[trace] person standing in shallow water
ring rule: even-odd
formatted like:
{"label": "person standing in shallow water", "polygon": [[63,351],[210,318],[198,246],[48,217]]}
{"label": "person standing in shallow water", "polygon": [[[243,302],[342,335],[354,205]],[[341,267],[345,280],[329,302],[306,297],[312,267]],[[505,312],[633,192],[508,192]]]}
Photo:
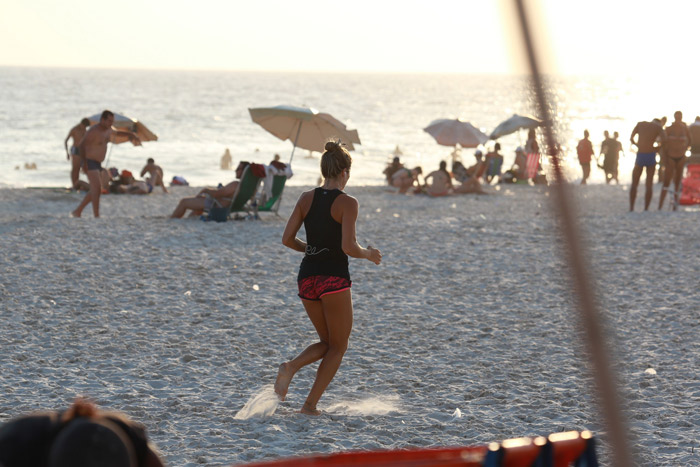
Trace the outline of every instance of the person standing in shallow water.
{"label": "person standing in shallow water", "polygon": [[[301,410],[304,414],[319,415],[317,403],[337,371],[347,348],[352,327],[353,313],[348,257],[361,258],[380,264],[382,256],[379,250],[370,246],[363,248],[357,243],[355,226],[359,211],[358,201],[342,191],[348,182],[352,160],[347,150],[338,143],[327,142],[321,160],[321,170],[324,180],[322,186],[302,194],[296,204],[283,233],[282,243],[293,250],[305,253],[299,270],[298,281],[299,296],[307,313],[319,336],[319,341],[309,346],[293,359],[280,365],[274,389],[281,400],[285,399],[292,377],[303,367],[321,359],[313,385]],[[303,222],[307,237],[306,243],[296,236]]]}

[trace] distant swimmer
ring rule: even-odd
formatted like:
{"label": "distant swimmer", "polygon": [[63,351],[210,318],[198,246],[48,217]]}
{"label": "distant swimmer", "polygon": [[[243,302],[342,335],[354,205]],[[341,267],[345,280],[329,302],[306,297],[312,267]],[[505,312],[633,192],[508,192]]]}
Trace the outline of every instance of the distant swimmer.
{"label": "distant swimmer", "polygon": [[637,189],[642,172],[646,169],[645,210],[648,210],[653,194],[653,181],[656,163],[656,154],[659,147],[656,145],[657,139],[663,144],[667,136],[664,131],[660,120],[655,119],[651,122],[639,122],[635,127],[630,138],[631,143],[637,146],[638,150],[632,175],[632,183],[630,189],[630,211],[633,211],[636,198]]}
{"label": "distant swimmer", "polygon": [[[78,149],[79,144],[85,135],[90,124],[89,120],[87,118],[83,118],[80,122],[71,129],[65,139],[64,144],[67,160],[71,161],[72,166],[70,175],[72,188],[76,190],[80,189],[79,182],[79,175],[82,162],[82,159]],[[72,138],[72,144],[69,151],[68,145],[68,141]]]}
{"label": "distant swimmer", "polygon": [[671,191],[673,205],[673,209],[676,210],[678,205],[680,185],[686,158],[685,154],[691,142],[691,136],[688,127],[682,120],[682,113],[678,110],[674,115],[674,121],[670,126],[666,128],[666,149],[664,155],[665,160],[664,167],[663,187],[660,195],[658,209],[662,209],[666,193],[669,191],[669,186],[672,178],[674,182],[674,190]]}
{"label": "distant swimmer", "polygon": [[[350,277],[348,267],[348,256],[366,259],[378,265],[382,258],[381,251],[370,246],[363,249],[356,240],[356,222],[359,211],[358,201],[342,191],[348,182],[352,160],[347,150],[338,143],[328,142],[321,160],[321,170],[324,180],[322,187],[302,193],[294,208],[284,231],[282,241],[284,245],[296,251],[305,253],[298,274],[298,294],[308,315],[319,337],[319,341],[309,346],[295,358],[280,365],[274,389],[281,400],[285,399],[292,377],[303,367],[321,359],[313,385],[301,410],[303,414],[318,415],[317,403],[337,371],[348,346],[353,320],[353,312]],[[306,242],[296,237],[303,223],[306,233]]]}
{"label": "distant swimmer", "polygon": [[83,166],[86,170],[90,186],[89,191],[76,209],[70,214],[74,217],[80,217],[84,208],[92,202],[93,213],[95,218],[99,217],[99,202],[102,189],[100,175],[102,167],[102,163],[106,157],[107,147],[113,135],[121,136],[125,136],[136,145],[140,144],[140,139],[134,134],[130,132],[113,129],[114,115],[110,110],[104,110],[101,115],[100,122],[89,129],[79,144],[79,150],[81,155],[84,159]]}

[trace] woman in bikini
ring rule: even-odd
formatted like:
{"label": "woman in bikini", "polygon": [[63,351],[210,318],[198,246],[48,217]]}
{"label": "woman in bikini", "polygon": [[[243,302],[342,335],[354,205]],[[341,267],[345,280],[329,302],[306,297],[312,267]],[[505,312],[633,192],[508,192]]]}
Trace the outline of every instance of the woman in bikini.
{"label": "woman in bikini", "polygon": [[[351,291],[351,282],[348,269],[348,256],[367,259],[379,265],[382,257],[380,250],[370,246],[363,248],[357,243],[355,225],[359,210],[358,201],[342,191],[348,182],[352,160],[347,150],[338,143],[328,142],[321,160],[321,171],[325,181],[322,186],[301,195],[287,223],[282,240],[284,245],[296,251],[305,253],[300,268],[298,278],[299,295],[306,311],[319,336],[319,341],[309,346],[295,358],[280,365],[274,388],[281,400],[285,399],[289,385],[295,373],[308,364],[321,360],[313,385],[301,410],[304,414],[319,415],[317,403],[339,367],[347,347],[352,326],[353,314]],[[306,242],[295,236],[304,223],[307,238]]]}

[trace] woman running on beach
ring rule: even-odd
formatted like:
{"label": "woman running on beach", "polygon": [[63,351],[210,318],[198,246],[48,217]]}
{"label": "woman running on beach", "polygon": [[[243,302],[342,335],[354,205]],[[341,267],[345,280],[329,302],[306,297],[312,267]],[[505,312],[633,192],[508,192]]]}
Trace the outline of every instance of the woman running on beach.
{"label": "woman running on beach", "polygon": [[[285,228],[282,241],[285,246],[305,254],[300,267],[298,278],[299,295],[306,311],[319,336],[320,341],[309,346],[292,360],[281,364],[274,388],[281,400],[285,399],[290,382],[297,371],[303,367],[321,359],[315,381],[300,412],[311,415],[319,415],[317,403],[339,367],[347,347],[352,326],[353,314],[351,291],[351,282],[348,269],[348,256],[367,259],[379,265],[382,257],[380,250],[370,246],[363,248],[357,243],[355,225],[359,209],[358,201],[342,191],[348,182],[352,160],[347,150],[338,143],[327,142],[321,160],[321,171],[325,181],[322,186],[301,195]],[[306,243],[295,236],[304,223],[307,239]]]}

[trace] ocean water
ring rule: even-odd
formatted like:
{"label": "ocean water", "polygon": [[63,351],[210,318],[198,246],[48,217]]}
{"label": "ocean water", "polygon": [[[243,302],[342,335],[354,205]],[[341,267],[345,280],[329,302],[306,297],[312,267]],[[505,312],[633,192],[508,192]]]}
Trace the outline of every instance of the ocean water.
{"label": "ocean water", "polygon": [[[453,150],[437,144],[423,129],[434,119],[461,117],[489,134],[499,123],[514,113],[533,114],[525,77],[490,75],[276,73],[32,68],[0,67],[0,187],[69,186],[69,166],[62,144],[68,132],[80,119],[108,109],[140,120],[160,138],[136,148],[127,143],[110,147],[107,165],[138,172],[150,156],[165,169],[166,180],[175,175],[183,176],[194,186],[229,182],[234,174],[220,171],[219,160],[228,147],[236,163],[241,160],[268,163],[276,152],[288,161],[293,147],[290,141],[281,141],[251,121],[247,108],[285,104],[311,107],[329,113],[359,132],[362,142],[354,153],[353,184],[374,185],[383,183],[382,170],[398,144],[403,154],[402,160],[409,166],[420,165],[430,171]],[[581,176],[573,148],[585,128],[590,130],[595,147],[599,147],[603,130],[619,131],[627,156],[621,160],[621,179],[628,179],[633,161],[628,141],[635,122],[684,110],[688,122],[700,111],[700,97],[688,92],[690,85],[678,80],[666,83],[615,76],[558,78],[552,81],[558,136],[567,158],[567,175],[572,181]],[[290,184],[307,185],[316,183],[319,175],[319,154],[296,149],[293,166],[295,175]],[[523,143],[525,133],[500,138],[507,165],[512,162],[514,148]],[[463,160],[472,163],[474,148],[462,151]],[[593,169],[592,182],[603,180],[601,171]],[[36,171],[23,168],[34,162]]]}

